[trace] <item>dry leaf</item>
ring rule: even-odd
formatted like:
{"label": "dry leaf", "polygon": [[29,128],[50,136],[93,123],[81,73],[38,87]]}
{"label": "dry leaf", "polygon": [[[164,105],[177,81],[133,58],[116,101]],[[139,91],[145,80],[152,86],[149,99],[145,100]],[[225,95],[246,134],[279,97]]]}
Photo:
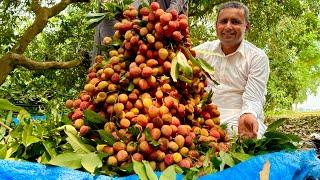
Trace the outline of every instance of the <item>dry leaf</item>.
{"label": "dry leaf", "polygon": [[265,164],[264,163],[263,168],[260,172],[260,180],[269,180],[270,166],[270,162],[267,160]]}

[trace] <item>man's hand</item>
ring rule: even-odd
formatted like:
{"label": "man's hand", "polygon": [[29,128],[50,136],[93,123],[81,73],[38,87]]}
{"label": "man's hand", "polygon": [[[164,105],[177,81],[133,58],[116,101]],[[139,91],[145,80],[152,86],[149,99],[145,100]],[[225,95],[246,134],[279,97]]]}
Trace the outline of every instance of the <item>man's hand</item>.
{"label": "man's hand", "polygon": [[257,136],[259,125],[258,127],[258,122],[254,115],[249,113],[248,114],[244,114],[240,116],[238,128],[238,133],[240,137],[251,138],[256,138]]}

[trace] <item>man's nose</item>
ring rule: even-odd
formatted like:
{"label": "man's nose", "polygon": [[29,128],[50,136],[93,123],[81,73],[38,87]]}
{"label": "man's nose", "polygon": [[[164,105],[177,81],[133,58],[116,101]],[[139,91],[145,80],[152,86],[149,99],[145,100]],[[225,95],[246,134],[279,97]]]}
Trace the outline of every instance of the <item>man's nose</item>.
{"label": "man's nose", "polygon": [[231,21],[228,21],[226,25],[226,28],[232,28],[232,24]]}

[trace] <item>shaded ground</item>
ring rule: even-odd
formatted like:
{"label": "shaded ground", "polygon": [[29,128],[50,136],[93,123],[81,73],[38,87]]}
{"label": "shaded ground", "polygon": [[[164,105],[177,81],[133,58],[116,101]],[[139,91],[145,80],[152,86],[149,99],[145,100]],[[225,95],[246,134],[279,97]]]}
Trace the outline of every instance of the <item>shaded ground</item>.
{"label": "shaded ground", "polygon": [[266,124],[269,124],[275,120],[281,118],[285,118],[288,120],[278,129],[287,133],[291,133],[296,135],[300,137],[302,140],[302,147],[307,148],[311,147],[311,141],[310,143],[311,138],[310,135],[314,133],[320,134],[320,113],[309,113],[311,114],[305,113],[300,113],[296,114],[285,115],[274,117],[270,117],[266,119]]}

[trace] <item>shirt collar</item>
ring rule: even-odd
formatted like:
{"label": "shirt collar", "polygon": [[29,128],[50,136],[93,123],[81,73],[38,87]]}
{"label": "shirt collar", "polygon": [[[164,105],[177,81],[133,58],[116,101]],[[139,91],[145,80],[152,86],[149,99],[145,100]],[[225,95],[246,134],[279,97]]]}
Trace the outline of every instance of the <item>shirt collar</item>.
{"label": "shirt collar", "polygon": [[230,54],[226,56],[225,55],[221,48],[221,43],[219,40],[218,42],[213,48],[213,52],[216,53],[217,53],[222,56],[225,57],[231,56],[237,53],[240,53],[244,58],[245,56],[245,50],[244,52],[245,46],[245,40],[241,40],[243,41],[241,42],[239,47],[238,48],[235,52]]}

